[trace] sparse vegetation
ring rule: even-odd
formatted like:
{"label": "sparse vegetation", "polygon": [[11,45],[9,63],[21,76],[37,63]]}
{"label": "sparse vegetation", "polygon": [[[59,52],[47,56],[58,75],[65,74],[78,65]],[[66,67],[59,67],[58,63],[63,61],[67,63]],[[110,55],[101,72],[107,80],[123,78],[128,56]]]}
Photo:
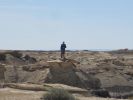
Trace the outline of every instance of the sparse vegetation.
{"label": "sparse vegetation", "polygon": [[43,100],[76,100],[74,96],[68,93],[66,90],[57,88],[54,88],[50,90],[49,89],[48,93],[43,96]]}
{"label": "sparse vegetation", "polygon": [[5,55],[5,54],[0,53],[0,61],[5,61],[6,56]]}

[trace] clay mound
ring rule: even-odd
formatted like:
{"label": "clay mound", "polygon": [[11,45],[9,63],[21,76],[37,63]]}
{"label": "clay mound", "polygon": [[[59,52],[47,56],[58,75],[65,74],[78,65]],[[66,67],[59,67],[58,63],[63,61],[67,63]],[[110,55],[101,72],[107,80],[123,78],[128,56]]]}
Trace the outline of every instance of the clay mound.
{"label": "clay mound", "polygon": [[10,51],[8,52],[1,52],[0,55],[0,61],[6,61],[6,56],[9,55],[16,58],[21,58],[22,56],[22,54],[20,52],[16,51]]}
{"label": "clay mound", "polygon": [[76,70],[76,65],[71,62],[65,62],[58,60],[54,61],[50,61],[42,65],[36,64],[32,64],[21,66],[16,66],[18,67],[11,65],[2,65],[1,70],[1,78],[0,80],[4,81],[6,83],[30,82],[31,83],[59,83],[82,88],[91,89],[99,89],[101,85],[100,80],[90,75],[88,75],[77,69]]}
{"label": "clay mound", "polygon": [[12,55],[8,54],[4,55],[6,56],[5,62],[3,63],[10,65],[22,65],[27,64],[20,58],[15,57]]}
{"label": "clay mound", "polygon": [[109,91],[111,97],[120,98],[128,98],[128,97],[133,95],[133,80],[132,76],[133,70],[132,66],[123,66],[121,63],[118,67],[118,64],[114,64],[110,62],[108,63],[102,63],[97,66],[93,68],[90,68],[86,70],[81,69],[85,72],[90,75],[90,74],[94,76],[99,79],[101,83],[101,87],[104,88]]}
{"label": "clay mound", "polygon": [[20,83],[24,82],[39,83],[44,83],[45,79],[46,78],[48,73],[49,73],[49,69],[47,68],[43,70],[28,71],[23,70],[23,66],[15,67],[17,66],[8,65],[4,66],[6,70],[4,73],[3,71],[4,75],[3,79],[5,83]]}
{"label": "clay mound", "polygon": [[96,89],[100,88],[101,85],[99,80],[96,78],[92,76],[88,75],[84,73],[79,70],[76,69],[76,65],[75,65],[71,62],[65,62],[58,60],[60,61],[54,60],[56,61],[50,61],[48,62],[50,66],[50,72],[46,80],[44,81],[47,83],[59,83],[66,84],[71,86],[75,86],[88,89]]}
{"label": "clay mound", "polygon": [[17,51],[10,51],[8,52],[4,52],[0,53],[0,63],[2,63],[10,65],[24,65],[30,63],[36,63],[37,62],[35,58],[28,56],[30,55],[24,55],[23,57],[23,54]]}

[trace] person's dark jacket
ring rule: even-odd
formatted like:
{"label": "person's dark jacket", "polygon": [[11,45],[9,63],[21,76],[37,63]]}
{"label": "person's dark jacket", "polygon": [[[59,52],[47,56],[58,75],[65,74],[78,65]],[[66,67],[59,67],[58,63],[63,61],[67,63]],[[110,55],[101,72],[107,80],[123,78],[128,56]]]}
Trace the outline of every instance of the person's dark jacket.
{"label": "person's dark jacket", "polygon": [[65,51],[66,45],[67,44],[61,44],[61,51]]}

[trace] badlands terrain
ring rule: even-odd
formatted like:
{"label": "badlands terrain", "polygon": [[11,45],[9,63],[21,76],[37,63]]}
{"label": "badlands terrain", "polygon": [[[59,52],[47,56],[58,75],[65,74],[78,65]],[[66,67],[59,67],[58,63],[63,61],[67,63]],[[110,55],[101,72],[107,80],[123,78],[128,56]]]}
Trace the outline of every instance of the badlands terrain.
{"label": "badlands terrain", "polygon": [[133,96],[133,51],[131,50],[106,51],[104,52],[82,50],[84,51],[66,51],[66,60],[60,60],[60,51],[11,51],[1,50],[0,53],[0,100],[41,100],[42,96],[47,93],[49,89],[56,88],[61,88],[67,91],[73,95],[79,100],[111,100],[128,99],[132,100]]}

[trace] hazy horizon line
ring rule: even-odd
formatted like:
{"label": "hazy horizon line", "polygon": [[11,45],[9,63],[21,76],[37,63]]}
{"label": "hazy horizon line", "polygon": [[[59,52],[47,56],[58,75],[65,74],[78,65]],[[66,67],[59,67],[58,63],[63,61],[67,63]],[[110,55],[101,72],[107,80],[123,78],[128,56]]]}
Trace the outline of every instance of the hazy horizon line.
{"label": "hazy horizon line", "polygon": [[[49,49],[43,50],[45,49],[41,50],[43,49],[0,49],[0,51],[60,51],[60,49]],[[126,48],[122,48],[124,49],[68,49],[65,51],[114,51],[117,50],[115,51],[120,50],[125,50]],[[133,50],[133,49],[129,49],[127,48],[127,50]]]}

